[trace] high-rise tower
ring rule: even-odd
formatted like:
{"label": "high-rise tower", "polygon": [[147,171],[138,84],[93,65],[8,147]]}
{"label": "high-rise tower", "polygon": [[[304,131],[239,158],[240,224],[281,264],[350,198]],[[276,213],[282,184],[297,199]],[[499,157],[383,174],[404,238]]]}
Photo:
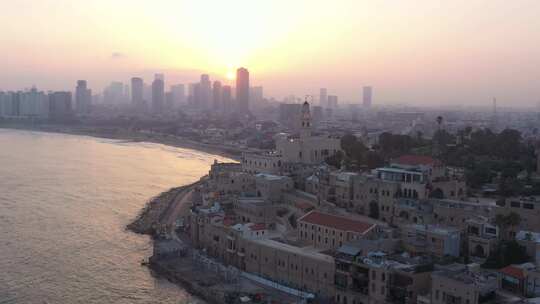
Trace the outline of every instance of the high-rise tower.
{"label": "high-rise tower", "polygon": [[243,68],[237,69],[236,82],[236,98],[239,114],[249,114],[249,92],[250,88],[249,81],[249,73],[247,69]]}
{"label": "high-rise tower", "polygon": [[326,108],[328,106],[328,102],[327,89],[325,88],[321,88],[320,91],[319,102],[319,106]]}
{"label": "high-rise tower", "polygon": [[212,110],[216,112],[221,113],[223,108],[222,105],[222,86],[220,81],[214,81],[212,91],[213,101]]}
{"label": "high-rise tower", "polygon": [[363,89],[363,105],[366,109],[367,108],[371,107],[372,103],[372,87],[370,86],[364,86]]}
{"label": "high-rise tower", "polygon": [[75,95],[76,103],[76,111],[81,114],[86,114],[90,113],[91,109],[91,103],[92,95],[91,91],[87,87],[87,81],[85,80],[78,80],[77,83]]}
{"label": "high-rise tower", "polygon": [[223,86],[222,89],[222,98],[221,100],[223,112],[227,114],[231,113],[233,111],[232,94],[232,90],[231,86]]}
{"label": "high-rise tower", "polygon": [[134,77],[131,80],[131,100],[132,104],[136,109],[138,111],[143,111],[144,109],[144,83],[142,78]]}
{"label": "high-rise tower", "polygon": [[163,113],[164,107],[165,92],[164,91],[164,78],[163,74],[156,74],[154,80],[152,84],[152,108],[154,113],[159,114]]}

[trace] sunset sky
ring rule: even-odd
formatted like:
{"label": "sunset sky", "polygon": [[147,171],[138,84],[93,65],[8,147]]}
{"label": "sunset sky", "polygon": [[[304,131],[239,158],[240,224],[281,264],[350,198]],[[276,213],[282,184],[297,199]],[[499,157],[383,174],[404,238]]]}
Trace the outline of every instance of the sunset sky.
{"label": "sunset sky", "polygon": [[533,106],[540,102],[540,1],[536,0],[406,0],[337,0],[331,1],[305,0],[86,0],[0,0],[0,89],[18,89],[35,85],[43,89],[73,89],[76,79],[87,79],[94,90],[101,90],[104,85],[112,80],[128,81],[131,76],[143,76],[149,83],[154,72],[165,72],[167,84],[195,82],[201,72],[208,72],[212,78],[224,79],[226,74],[242,65],[250,70],[253,84],[265,86],[265,95],[279,98],[292,93],[298,95],[317,94],[319,87],[327,87],[330,94],[339,95],[340,100],[358,102],[363,84],[374,86],[374,103],[411,103],[427,105],[452,104],[489,104],[495,95],[501,105]]}

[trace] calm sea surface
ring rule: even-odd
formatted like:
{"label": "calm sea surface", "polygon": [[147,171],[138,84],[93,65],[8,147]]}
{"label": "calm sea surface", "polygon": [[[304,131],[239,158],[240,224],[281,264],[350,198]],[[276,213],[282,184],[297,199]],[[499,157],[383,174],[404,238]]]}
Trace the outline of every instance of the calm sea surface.
{"label": "calm sea surface", "polygon": [[0,303],[173,303],[183,303],[189,297],[182,289],[163,280],[154,278],[146,267],[140,267],[140,261],[150,255],[151,245],[149,238],[128,232],[124,228],[138,213],[148,199],[171,187],[186,184],[197,180],[206,173],[214,159],[226,160],[220,157],[200,152],[147,143],[132,143],[87,137],[0,129]]}

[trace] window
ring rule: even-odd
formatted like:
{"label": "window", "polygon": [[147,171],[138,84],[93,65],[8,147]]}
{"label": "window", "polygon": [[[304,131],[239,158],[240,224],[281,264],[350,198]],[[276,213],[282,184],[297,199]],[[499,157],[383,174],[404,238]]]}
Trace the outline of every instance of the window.
{"label": "window", "polygon": [[372,279],[375,280],[376,278],[376,271],[372,271]]}
{"label": "window", "polygon": [[514,201],[511,202],[511,207],[516,208],[520,208],[521,205],[520,202]]}

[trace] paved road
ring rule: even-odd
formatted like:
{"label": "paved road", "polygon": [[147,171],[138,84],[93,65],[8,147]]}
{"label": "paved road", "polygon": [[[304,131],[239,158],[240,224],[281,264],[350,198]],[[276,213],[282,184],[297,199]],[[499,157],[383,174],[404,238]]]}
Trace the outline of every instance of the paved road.
{"label": "paved road", "polygon": [[185,215],[191,206],[191,199],[193,191],[193,187],[189,187],[184,189],[177,194],[175,198],[175,201],[171,204],[166,212],[165,217],[166,217],[163,223],[169,225],[174,225],[177,218],[182,215]]}

